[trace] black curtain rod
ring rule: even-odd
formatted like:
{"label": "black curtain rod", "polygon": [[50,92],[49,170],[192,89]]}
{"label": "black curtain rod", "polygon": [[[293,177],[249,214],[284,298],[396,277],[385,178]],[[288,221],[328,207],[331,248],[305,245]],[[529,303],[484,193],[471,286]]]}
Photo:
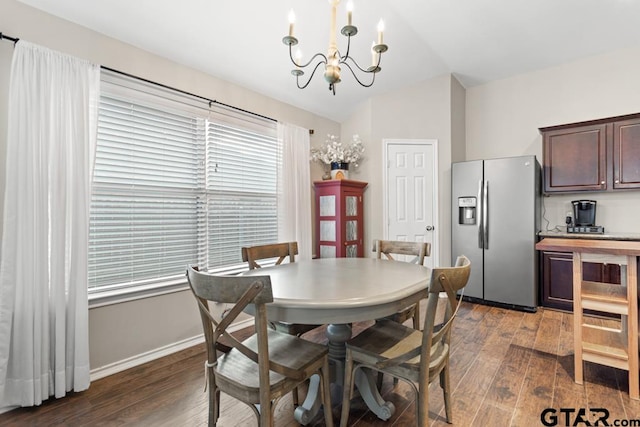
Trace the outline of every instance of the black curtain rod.
{"label": "black curtain rod", "polygon": [[1,32],[0,33],[0,40],[1,40],[5,39],[13,42],[14,44],[18,42],[19,40],[19,38],[16,38],[5,35]]}
{"label": "black curtain rod", "polygon": [[190,96],[200,99],[209,103],[209,107],[210,105],[215,104],[255,116],[268,120],[272,121],[277,122],[277,120],[273,118],[269,117],[256,113],[240,108],[211,99],[176,88],[156,82],[137,76],[124,72],[105,66],[101,66],[102,69],[122,75],[142,81],[146,83],[152,84]]}
{"label": "black curtain rod", "polygon": [[[210,107],[213,104],[215,104],[238,111],[268,120],[276,122],[278,121],[273,118],[256,113],[237,107],[198,95],[166,85],[124,72],[105,66],[101,66],[102,69],[139,80],[148,83],[179,92],[208,102]],[[0,32],[0,40],[5,39],[11,41],[15,44],[19,41],[19,38],[11,37]]]}

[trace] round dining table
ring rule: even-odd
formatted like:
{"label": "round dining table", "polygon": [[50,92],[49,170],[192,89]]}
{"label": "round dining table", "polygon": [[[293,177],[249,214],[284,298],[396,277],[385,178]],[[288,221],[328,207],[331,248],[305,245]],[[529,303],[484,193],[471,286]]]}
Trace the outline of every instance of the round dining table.
{"label": "round dining table", "polygon": [[[344,377],[345,343],[351,338],[351,323],[377,319],[393,314],[427,297],[431,270],[426,267],[410,263],[370,258],[324,258],[305,260],[247,271],[243,275],[270,276],[274,301],[266,305],[268,320],[307,324],[327,324],[326,334],[329,342],[329,354],[331,365],[331,383],[339,386],[336,393],[341,394]],[[379,418],[385,420],[391,417],[395,410],[393,403],[384,401],[377,390],[374,375],[369,371],[358,370],[355,385],[366,404]],[[314,377],[311,382],[306,400],[295,411],[294,416],[299,423],[305,425],[315,417],[321,406],[319,391],[320,380]],[[341,396],[335,396],[334,401],[340,401]]]}

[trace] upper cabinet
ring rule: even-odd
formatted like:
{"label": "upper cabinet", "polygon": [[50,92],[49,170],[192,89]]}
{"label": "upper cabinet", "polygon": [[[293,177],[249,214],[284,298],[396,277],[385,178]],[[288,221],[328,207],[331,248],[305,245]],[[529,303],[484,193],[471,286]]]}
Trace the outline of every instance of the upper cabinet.
{"label": "upper cabinet", "polygon": [[634,119],[616,121],[612,124],[613,128],[613,189],[636,188],[640,188],[640,118],[632,118]]}
{"label": "upper cabinet", "polygon": [[544,192],[549,193],[562,192],[603,191],[623,189],[640,188],[640,114],[631,115],[565,125],[540,128],[543,138]]}

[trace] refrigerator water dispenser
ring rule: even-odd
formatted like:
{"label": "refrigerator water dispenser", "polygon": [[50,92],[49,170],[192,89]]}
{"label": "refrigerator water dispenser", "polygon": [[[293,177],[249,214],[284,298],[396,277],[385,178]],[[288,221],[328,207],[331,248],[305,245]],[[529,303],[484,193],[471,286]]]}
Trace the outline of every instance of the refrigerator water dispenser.
{"label": "refrigerator water dispenser", "polygon": [[476,207],[477,201],[476,197],[458,197],[458,206],[459,212],[458,219],[458,223],[464,225],[476,225]]}

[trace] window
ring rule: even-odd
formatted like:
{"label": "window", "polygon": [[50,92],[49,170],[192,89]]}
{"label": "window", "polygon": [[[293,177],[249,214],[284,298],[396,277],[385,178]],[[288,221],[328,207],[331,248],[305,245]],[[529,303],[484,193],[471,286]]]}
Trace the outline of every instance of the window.
{"label": "window", "polygon": [[98,124],[98,136],[90,221],[89,262],[89,296],[142,292],[183,286],[186,265],[195,263],[214,271],[237,271],[244,268],[240,253],[241,246],[277,241],[276,164],[279,154],[276,138],[275,122],[217,106],[212,107],[193,97],[112,73],[103,72]]}

